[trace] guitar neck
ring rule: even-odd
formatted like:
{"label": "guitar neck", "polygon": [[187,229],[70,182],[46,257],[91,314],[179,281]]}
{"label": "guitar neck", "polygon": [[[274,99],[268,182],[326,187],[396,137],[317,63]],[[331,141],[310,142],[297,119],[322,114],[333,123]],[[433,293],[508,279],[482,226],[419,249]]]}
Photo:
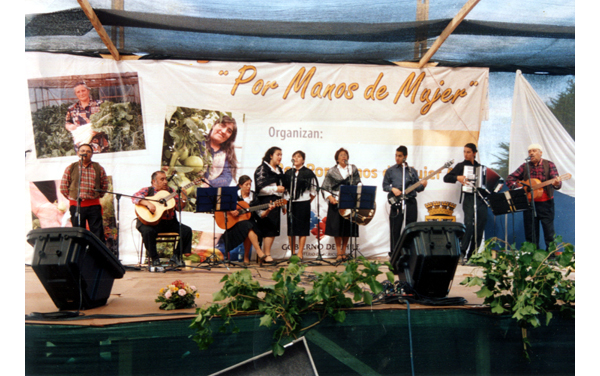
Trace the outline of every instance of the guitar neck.
{"label": "guitar neck", "polygon": [[[182,191],[186,190],[198,184],[199,181],[195,181],[191,182],[182,187],[181,188]],[[168,201],[173,198],[177,195],[177,191],[174,191],[164,198],[165,201]]]}
{"label": "guitar neck", "polygon": [[246,209],[239,209],[240,212],[253,212],[258,210],[262,210],[267,208],[271,205],[268,203],[267,204],[263,204],[252,207],[250,207]]}
{"label": "guitar neck", "polygon": [[420,180],[416,183],[412,185],[408,188],[406,189],[405,194],[407,194],[409,193],[420,186],[422,183],[422,181],[430,179],[434,176],[441,172],[446,167],[445,165],[432,172],[424,178]]}
{"label": "guitar neck", "polygon": [[[552,183],[554,179],[552,179],[536,185],[530,188],[533,190],[536,190],[544,187],[548,185],[552,184]],[[571,178],[571,174],[566,174],[558,177],[561,179],[559,180],[564,181],[568,180]]]}

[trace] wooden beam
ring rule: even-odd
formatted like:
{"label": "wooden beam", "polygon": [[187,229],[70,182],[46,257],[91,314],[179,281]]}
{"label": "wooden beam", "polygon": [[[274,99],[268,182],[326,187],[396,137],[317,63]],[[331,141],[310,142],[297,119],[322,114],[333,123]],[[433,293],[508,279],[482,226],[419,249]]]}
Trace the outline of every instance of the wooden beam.
{"label": "wooden beam", "polygon": [[80,6],[90,21],[103,42],[107,47],[113,59],[117,61],[120,60],[120,55],[117,49],[114,45],[103,26],[99,20],[93,9],[87,0],[77,0]]}
{"label": "wooden beam", "polygon": [[469,13],[481,0],[468,0],[458,13],[451,21],[436,40],[431,47],[419,62],[419,68],[424,67],[441,46],[444,42],[462,21]]}
{"label": "wooden beam", "polygon": [[[126,55],[120,54],[119,56],[119,60],[138,60],[142,57],[141,56],[135,55]],[[105,59],[114,59],[113,55],[107,54],[100,54],[101,57]]]}
{"label": "wooden beam", "polygon": [[[395,64],[402,67],[409,68],[414,68],[419,69],[424,67],[419,65],[421,64],[418,62],[412,62],[406,61],[404,62],[392,62]],[[438,65],[438,63],[436,62],[431,62],[433,63],[428,63],[424,66],[427,67],[434,67]]]}

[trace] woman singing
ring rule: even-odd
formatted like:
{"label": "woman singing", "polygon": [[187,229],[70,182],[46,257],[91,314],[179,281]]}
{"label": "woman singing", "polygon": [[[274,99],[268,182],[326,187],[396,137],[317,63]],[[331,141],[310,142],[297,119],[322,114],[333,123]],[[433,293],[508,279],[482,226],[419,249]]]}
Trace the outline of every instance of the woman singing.
{"label": "woman singing", "polygon": [[[302,151],[297,151],[292,155],[293,167],[285,172],[285,186],[290,195],[290,199],[288,203],[288,237],[292,255],[295,254],[296,244],[298,244],[298,258],[303,259],[303,249],[308,235],[310,231],[310,224],[311,202],[316,197],[317,179],[313,171],[304,166],[305,158],[305,153]],[[298,237],[298,243],[296,243],[296,237]]]}
{"label": "woman singing", "polygon": [[[271,147],[265,154],[262,160],[262,164],[255,170],[255,185],[260,205],[261,204],[273,202],[277,200],[282,199],[285,188],[283,184],[284,176],[282,169],[279,167],[282,157],[282,152],[280,148],[276,147]],[[259,228],[263,237],[263,250],[266,256],[265,262],[272,262],[271,249],[275,237],[280,235],[280,212],[279,208],[275,208],[264,218],[259,219]],[[285,207],[283,211],[285,215]]]}
{"label": "woman singing", "polygon": [[337,254],[336,261],[342,261],[346,258],[345,253],[349,238],[358,236],[358,225],[343,217],[339,213],[338,203],[340,188],[343,185],[357,185],[361,184],[359,172],[355,165],[348,164],[349,154],[346,149],[340,148],[335,154],[335,158],[337,165],[329,169],[323,183],[322,187],[324,198],[329,201],[325,231],[325,235],[333,236],[335,240]]}

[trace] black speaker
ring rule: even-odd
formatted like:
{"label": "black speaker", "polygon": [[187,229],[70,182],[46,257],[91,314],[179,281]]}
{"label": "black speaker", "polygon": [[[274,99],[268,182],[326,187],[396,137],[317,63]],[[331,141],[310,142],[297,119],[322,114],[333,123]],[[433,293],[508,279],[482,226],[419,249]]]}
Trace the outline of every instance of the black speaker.
{"label": "black speaker", "polygon": [[398,246],[393,250],[390,260],[394,273],[398,275],[400,281],[408,283],[419,295],[436,298],[446,297],[450,289],[460,256],[460,239],[466,231],[464,224],[452,222],[416,222],[406,226],[402,234]]}
{"label": "black speaker", "polygon": [[47,228],[32,230],[27,235],[27,240],[34,248],[32,268],[56,306],[61,310],[74,310],[94,308],[105,305],[110,294],[115,279],[122,278],[125,272],[124,268],[117,258],[96,236],[86,229],[75,227],[69,228]]}

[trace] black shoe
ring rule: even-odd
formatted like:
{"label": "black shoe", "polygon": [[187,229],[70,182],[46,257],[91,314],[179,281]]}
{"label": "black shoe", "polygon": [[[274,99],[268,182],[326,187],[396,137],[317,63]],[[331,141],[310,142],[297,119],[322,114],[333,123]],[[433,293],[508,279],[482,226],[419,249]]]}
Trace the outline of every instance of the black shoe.
{"label": "black shoe", "polygon": [[171,263],[169,264],[179,267],[184,267],[185,265],[185,264],[181,259],[180,257],[173,255],[175,256],[172,256],[169,262]]}
{"label": "black shoe", "polygon": [[160,266],[161,264],[160,259],[158,258],[154,259],[153,259],[151,263],[151,266]]}

